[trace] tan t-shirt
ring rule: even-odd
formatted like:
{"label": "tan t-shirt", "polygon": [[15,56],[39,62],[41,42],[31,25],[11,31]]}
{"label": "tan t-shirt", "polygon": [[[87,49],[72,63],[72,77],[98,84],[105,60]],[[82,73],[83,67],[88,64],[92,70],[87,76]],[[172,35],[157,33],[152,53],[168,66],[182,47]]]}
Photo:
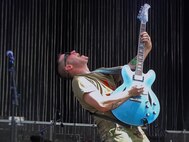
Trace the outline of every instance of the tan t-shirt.
{"label": "tan t-shirt", "polygon": [[99,92],[102,96],[107,96],[111,94],[114,88],[115,90],[116,86],[113,79],[112,75],[104,75],[100,73],[91,73],[89,74],[88,74],[80,76],[75,76],[73,79],[72,84],[72,88],[75,96],[79,101],[83,107],[84,108],[92,112],[96,111],[96,109],[95,109],[86,103],[84,102],[83,97],[84,94],[87,93],[98,90]]}
{"label": "tan t-shirt", "polygon": [[[74,94],[74,95],[78,100],[84,109],[85,109],[93,113],[96,112],[96,113],[100,113],[109,117],[114,118],[111,112],[102,113],[98,111],[93,107],[86,103],[83,99],[83,95],[90,92],[95,91],[97,90],[102,96],[106,96],[110,95],[115,88],[116,88],[116,84],[112,75],[105,75],[101,73],[91,73],[89,74],[79,76],[81,75],[79,75],[74,77],[72,83],[72,87]],[[106,137],[105,135],[108,133],[109,130],[116,127],[116,125],[114,122],[106,120],[102,118],[96,117],[94,117],[95,123],[97,124],[99,132],[103,140]]]}

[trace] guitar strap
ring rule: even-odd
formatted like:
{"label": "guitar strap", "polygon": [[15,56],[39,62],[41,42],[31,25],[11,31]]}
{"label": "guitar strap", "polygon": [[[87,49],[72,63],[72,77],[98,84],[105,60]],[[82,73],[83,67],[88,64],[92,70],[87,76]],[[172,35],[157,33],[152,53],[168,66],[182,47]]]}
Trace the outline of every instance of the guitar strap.
{"label": "guitar strap", "polygon": [[118,67],[105,68],[103,67],[95,70],[92,72],[97,72],[105,74],[113,74],[111,75],[115,74],[113,75],[117,74],[121,74],[121,72],[122,66],[116,66]]}
{"label": "guitar strap", "polygon": [[129,127],[133,127],[132,126],[122,122],[115,118],[115,119],[112,118],[105,115],[101,115],[103,114],[89,112],[90,114],[97,117],[102,118],[106,120],[108,120],[112,122],[116,123],[127,128]]}

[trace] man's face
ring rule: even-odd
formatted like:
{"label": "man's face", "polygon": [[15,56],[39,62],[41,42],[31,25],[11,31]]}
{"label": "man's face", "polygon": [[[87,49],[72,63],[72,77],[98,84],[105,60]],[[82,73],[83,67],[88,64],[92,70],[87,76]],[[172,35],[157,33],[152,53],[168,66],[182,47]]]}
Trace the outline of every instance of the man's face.
{"label": "man's face", "polygon": [[67,52],[61,55],[59,59],[59,62],[63,62],[64,66],[64,67],[69,64],[73,65],[74,66],[79,66],[85,64],[89,63],[88,62],[88,57],[83,55],[81,55],[74,50],[70,52]]}

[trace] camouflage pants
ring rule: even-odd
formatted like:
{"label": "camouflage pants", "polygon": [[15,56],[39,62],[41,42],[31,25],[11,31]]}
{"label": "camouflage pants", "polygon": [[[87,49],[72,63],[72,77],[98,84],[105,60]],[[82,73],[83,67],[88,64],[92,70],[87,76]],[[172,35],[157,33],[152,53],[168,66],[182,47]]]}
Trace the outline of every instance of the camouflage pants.
{"label": "camouflage pants", "polygon": [[142,127],[124,127],[117,124],[116,123],[116,128],[112,128],[106,136],[106,139],[102,142],[150,142],[149,140],[142,129],[140,128]]}

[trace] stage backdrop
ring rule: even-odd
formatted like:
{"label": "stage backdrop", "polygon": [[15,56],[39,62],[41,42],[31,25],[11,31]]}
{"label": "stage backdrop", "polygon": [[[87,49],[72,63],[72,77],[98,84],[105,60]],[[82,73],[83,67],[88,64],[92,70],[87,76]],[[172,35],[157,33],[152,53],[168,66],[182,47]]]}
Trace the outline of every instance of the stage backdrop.
{"label": "stage backdrop", "polygon": [[87,123],[93,123],[92,119],[88,113],[82,109],[78,102],[73,96],[71,86],[71,81],[60,79],[56,74],[55,65],[57,53],[74,50],[89,56],[89,66],[91,70],[102,66],[109,67],[125,64],[136,55],[140,22],[137,18],[140,7],[145,3],[150,4],[149,17],[147,24],[147,31],[151,37],[153,44],[153,49],[144,64],[144,73],[151,69],[155,70],[156,74],[156,79],[152,87],[160,102],[161,106],[161,111],[157,120],[148,127],[149,134],[154,135],[161,135],[164,129],[169,129],[174,130],[183,129],[185,124],[183,110],[184,112],[183,87],[183,27],[183,0],[99,0],[0,0],[0,114],[1,118],[6,118],[11,115],[11,103],[10,82],[11,78],[8,72],[8,58],[5,53],[9,50],[13,51],[14,56],[15,76],[16,88],[19,95],[18,105],[15,112],[17,116],[23,116],[26,120],[47,121],[54,120],[57,112],[61,112],[62,122]]}

